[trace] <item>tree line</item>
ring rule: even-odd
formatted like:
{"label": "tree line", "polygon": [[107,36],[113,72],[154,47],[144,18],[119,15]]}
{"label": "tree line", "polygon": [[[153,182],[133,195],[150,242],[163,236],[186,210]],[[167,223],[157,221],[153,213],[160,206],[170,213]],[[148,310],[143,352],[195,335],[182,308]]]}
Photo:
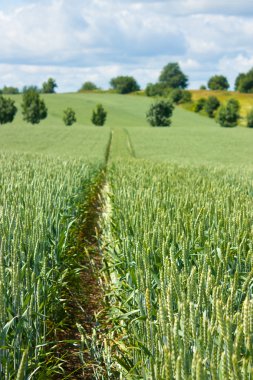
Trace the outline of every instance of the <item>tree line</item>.
{"label": "tree line", "polygon": [[[168,126],[171,122],[170,120],[175,104],[189,103],[192,102],[192,95],[190,91],[186,90],[188,83],[188,78],[182,71],[178,63],[172,62],[164,66],[156,83],[150,83],[146,86],[145,93],[148,96],[165,98],[159,100],[152,104],[147,114],[147,119],[152,126]],[[40,98],[40,93],[53,94],[57,85],[55,79],[51,78],[43,83],[41,89],[33,86],[23,88],[23,101],[21,105],[24,120],[33,124],[37,124],[47,117],[47,108],[43,99]],[[236,99],[231,99],[225,104],[221,104],[216,96],[209,96],[207,99],[203,98],[194,103],[194,112],[205,112],[209,117],[214,118],[221,126],[228,127],[236,126],[240,117],[239,113],[240,105]],[[18,88],[5,86],[0,92],[0,124],[12,122],[16,114],[17,110],[14,100],[6,98],[2,95],[19,93]],[[110,84],[112,89],[119,94],[126,94],[140,90],[140,86],[134,78],[130,76],[119,76],[111,79]],[[236,79],[235,84],[236,90],[240,92],[253,92],[253,68],[246,73],[240,73]],[[212,90],[226,90],[230,87],[226,77],[222,75],[213,75],[208,82],[208,88]],[[106,120],[107,113],[100,103],[92,113],[91,121],[95,125],[103,126]],[[69,126],[76,122],[76,115],[74,109],[68,108],[63,113],[63,120],[65,124]],[[84,83],[79,91],[94,91],[99,89],[93,82],[89,81]],[[253,128],[253,109],[247,114],[247,126]],[[206,89],[205,85],[200,88]]]}
{"label": "tree line", "polygon": [[[45,102],[40,96],[40,94],[34,86],[26,87],[23,92],[23,96],[21,105],[23,120],[29,123],[34,124],[39,124],[41,120],[46,119],[48,112]],[[13,99],[0,95],[0,124],[11,123],[14,119],[17,112],[17,108]],[[99,126],[103,126],[106,120],[107,113],[101,104],[98,104],[92,112],[91,120],[94,125]],[[66,126],[70,126],[77,121],[75,112],[72,108],[68,108],[63,111],[63,121]]]}

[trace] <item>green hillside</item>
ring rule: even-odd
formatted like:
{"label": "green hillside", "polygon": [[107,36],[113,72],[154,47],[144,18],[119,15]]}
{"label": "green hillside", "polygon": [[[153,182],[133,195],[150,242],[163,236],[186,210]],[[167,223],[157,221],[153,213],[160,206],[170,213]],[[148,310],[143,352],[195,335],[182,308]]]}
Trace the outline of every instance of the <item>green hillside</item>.
{"label": "green hillside", "polygon": [[[111,129],[114,133],[114,139],[115,143],[113,149],[117,151],[117,156],[124,155],[124,144],[131,144],[132,153],[138,158],[176,162],[182,164],[207,164],[250,167],[253,162],[252,154],[253,138],[253,130],[239,127],[231,129],[226,129],[219,126],[215,121],[177,107],[173,116],[172,126],[168,128],[152,128],[146,123],[145,115],[149,105],[154,100],[142,96],[107,94],[74,94],[65,94],[43,95],[49,111],[48,118],[37,125],[30,125],[23,121],[20,107],[21,99],[20,95],[14,97],[19,109],[17,116],[14,123],[0,126],[0,133],[1,150],[6,150],[80,157],[91,159],[104,157],[105,151]],[[97,103],[102,103],[108,112],[107,124],[102,128],[93,126],[90,120],[92,111]],[[62,119],[63,110],[68,107],[72,107],[77,113],[77,123],[70,127],[64,125]]]}

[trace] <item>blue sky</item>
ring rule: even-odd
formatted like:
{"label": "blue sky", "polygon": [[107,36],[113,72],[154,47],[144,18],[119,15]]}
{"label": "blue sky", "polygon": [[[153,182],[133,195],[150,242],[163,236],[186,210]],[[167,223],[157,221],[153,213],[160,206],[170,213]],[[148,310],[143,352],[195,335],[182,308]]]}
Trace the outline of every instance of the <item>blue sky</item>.
{"label": "blue sky", "polygon": [[189,77],[190,88],[198,88],[201,84],[205,84],[210,76],[216,74],[226,75],[233,88],[235,78],[238,73],[248,71],[253,65],[253,8],[251,0],[230,1],[214,0],[86,0],[0,0],[0,86],[11,85],[21,87],[32,84],[40,86],[49,76],[55,78],[60,92],[77,90],[83,82],[90,80],[104,88],[108,88],[110,79],[118,75],[133,75],[143,88],[147,83],[156,81],[163,66],[170,62],[179,62],[182,69]]}

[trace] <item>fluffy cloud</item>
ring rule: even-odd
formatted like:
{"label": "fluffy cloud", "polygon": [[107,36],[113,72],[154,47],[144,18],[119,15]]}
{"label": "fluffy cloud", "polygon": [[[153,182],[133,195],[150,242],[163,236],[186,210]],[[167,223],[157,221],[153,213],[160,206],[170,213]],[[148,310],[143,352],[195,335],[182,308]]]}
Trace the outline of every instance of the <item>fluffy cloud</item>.
{"label": "fluffy cloud", "polygon": [[[111,77],[120,74],[134,75],[143,87],[148,82],[156,80],[162,67],[170,61],[178,61],[190,79],[190,85],[196,87],[207,81],[209,76],[215,73],[224,73],[233,81],[240,66],[245,71],[251,67],[253,54],[252,42],[253,34],[253,9],[247,0],[224,2],[216,0],[183,0],[173,1],[163,0],[72,0],[36,0],[2,0],[0,8],[1,60],[0,71],[1,85],[6,84],[23,86],[25,84],[33,83],[38,85],[49,76],[55,77],[59,85],[59,90],[76,90],[84,80],[93,80],[99,85],[106,87]],[[235,66],[229,66],[228,62],[237,62]]]}

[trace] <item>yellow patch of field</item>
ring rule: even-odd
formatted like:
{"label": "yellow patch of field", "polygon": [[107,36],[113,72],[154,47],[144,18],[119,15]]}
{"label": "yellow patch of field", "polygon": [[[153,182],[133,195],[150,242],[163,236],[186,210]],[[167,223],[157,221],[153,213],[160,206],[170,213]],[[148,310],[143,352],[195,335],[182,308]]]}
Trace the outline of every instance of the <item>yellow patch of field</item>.
{"label": "yellow patch of field", "polygon": [[192,96],[192,101],[196,101],[201,98],[206,98],[210,96],[216,96],[222,104],[226,102],[231,98],[237,99],[239,101],[240,105],[240,114],[242,118],[240,124],[245,126],[246,122],[246,118],[245,120],[247,114],[253,107],[253,94],[249,94],[241,93],[233,91],[221,91],[201,90],[191,90]]}

